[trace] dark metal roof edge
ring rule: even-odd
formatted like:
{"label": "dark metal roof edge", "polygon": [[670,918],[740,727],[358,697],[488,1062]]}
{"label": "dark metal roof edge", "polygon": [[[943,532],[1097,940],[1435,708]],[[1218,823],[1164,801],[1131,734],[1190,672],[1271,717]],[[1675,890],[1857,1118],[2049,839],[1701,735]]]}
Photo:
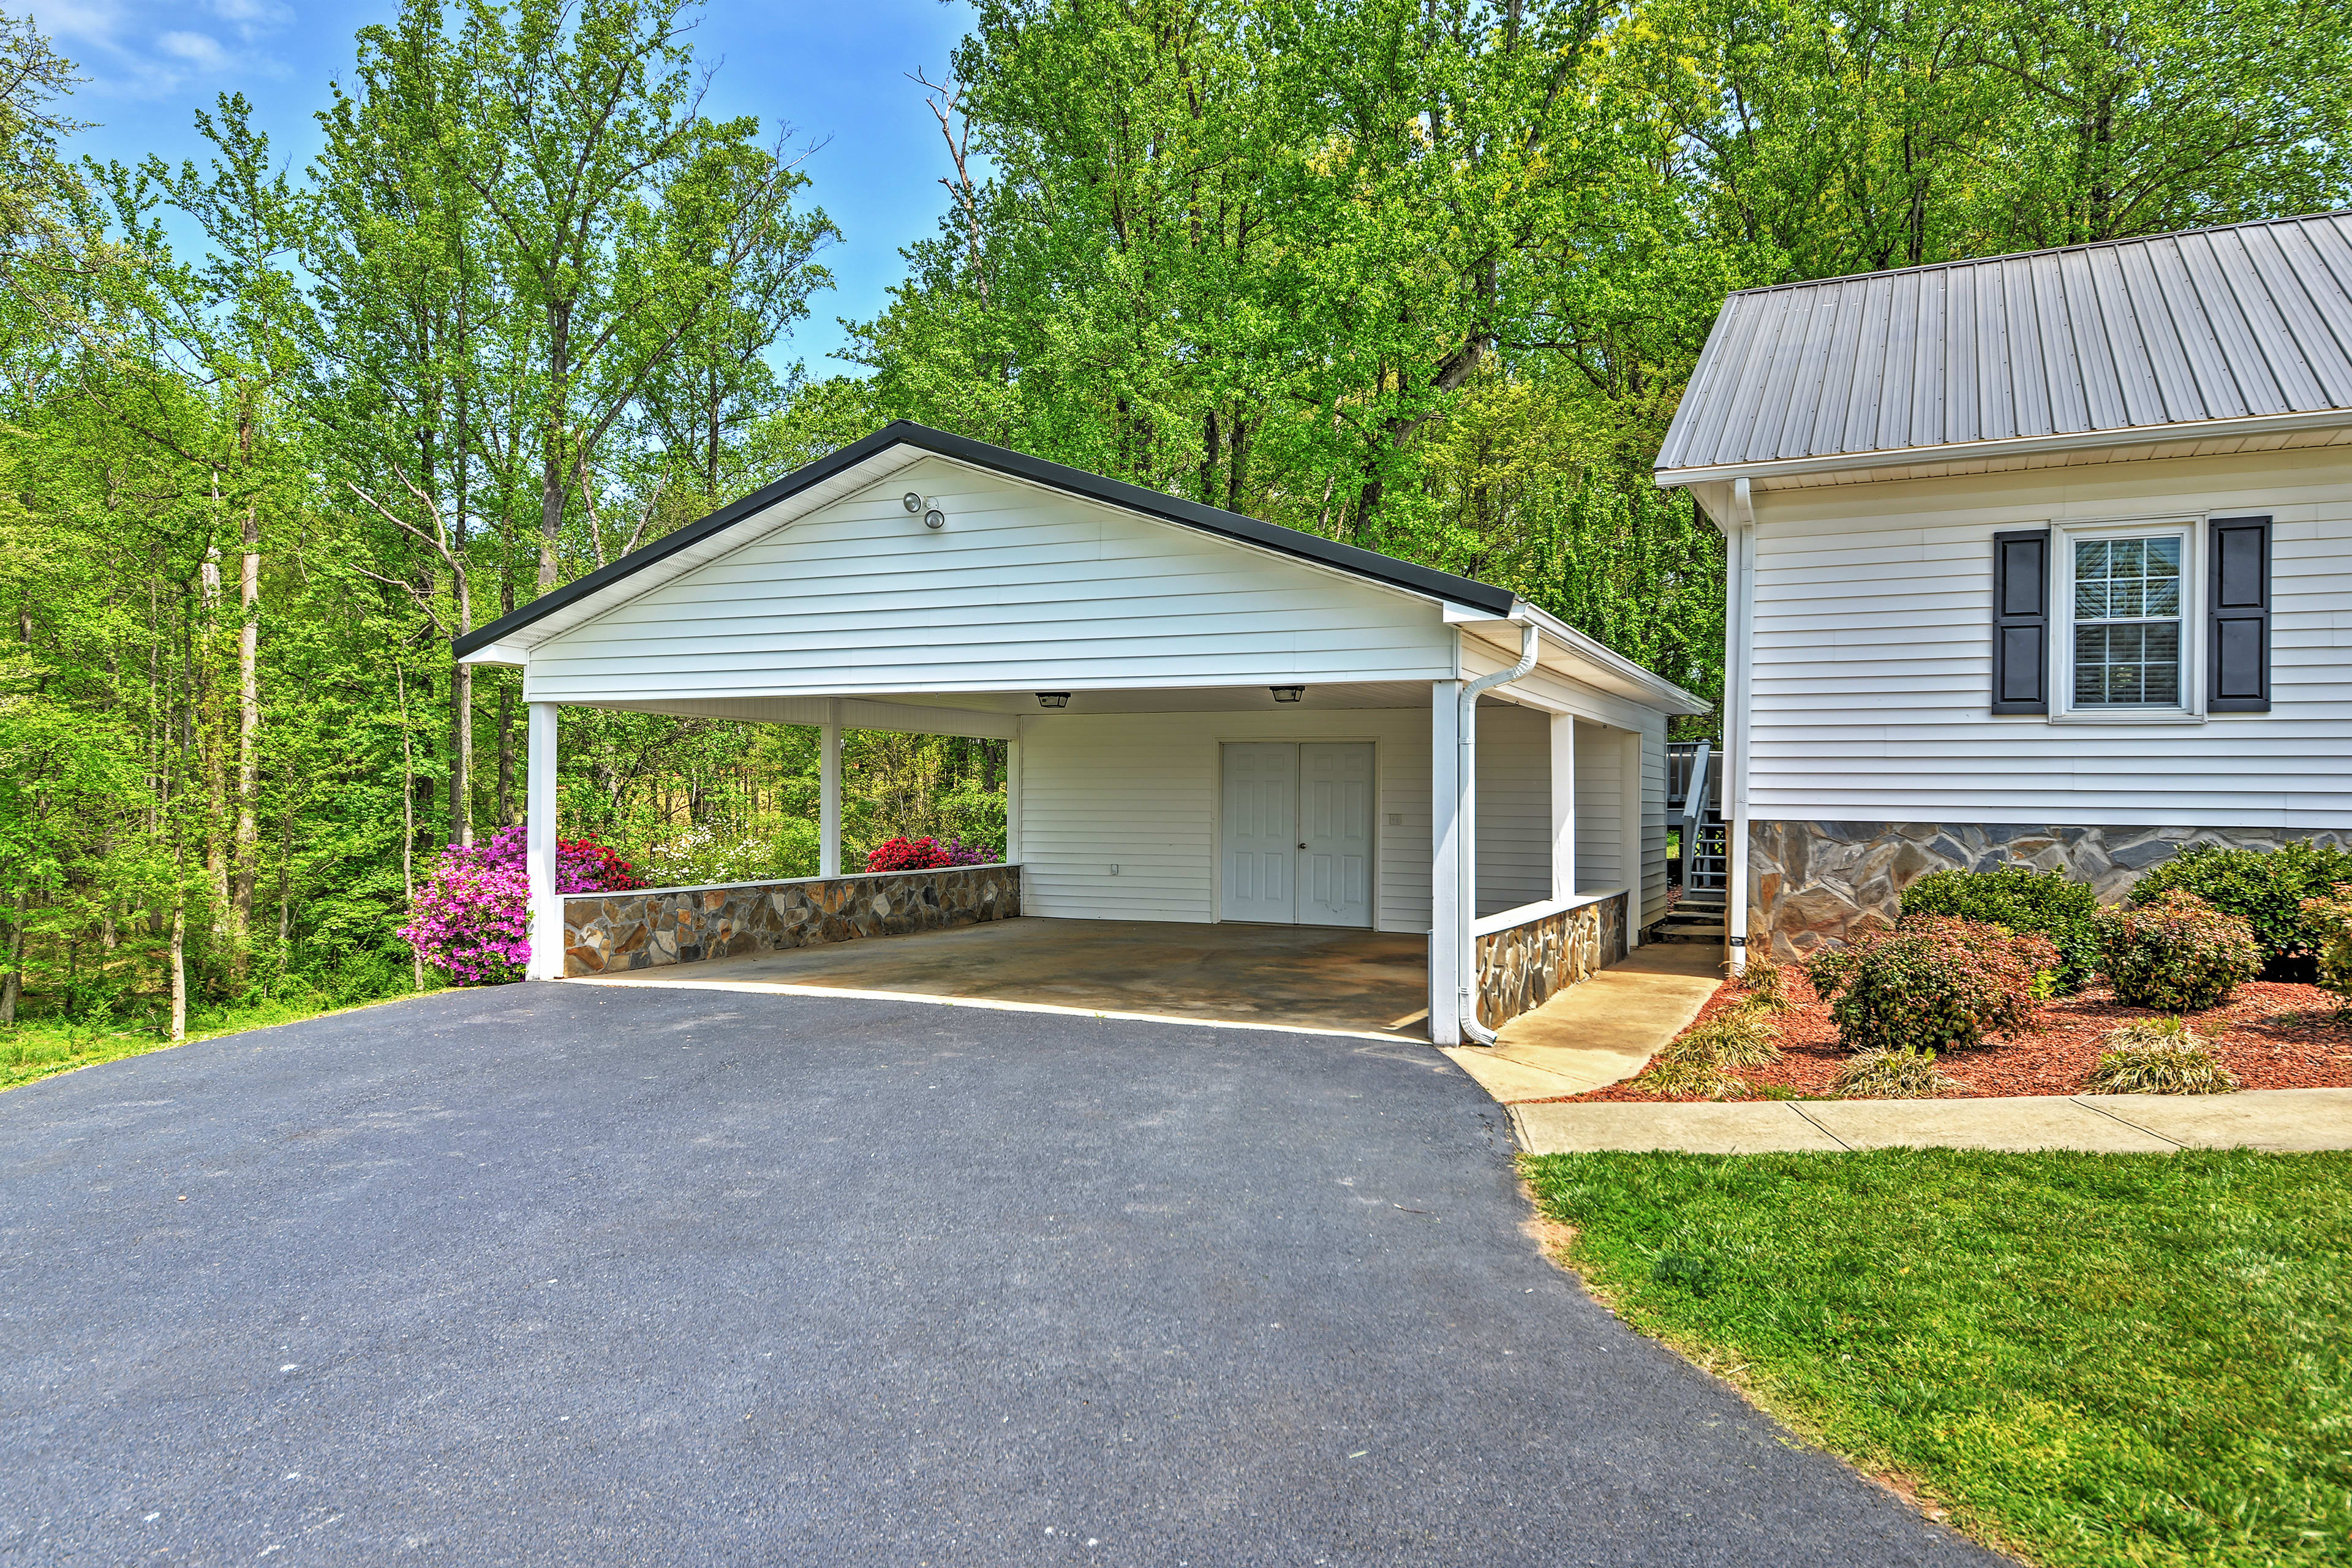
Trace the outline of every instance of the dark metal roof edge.
{"label": "dark metal roof edge", "polygon": [[1339,570],[1381,584],[1496,614],[1507,616],[1516,599],[1510,591],[1240,514],[1209,507],[901,419],[599,569],[549,593],[469,634],[452,639],[453,654],[460,658],[711,536],[894,446],[902,445]]}

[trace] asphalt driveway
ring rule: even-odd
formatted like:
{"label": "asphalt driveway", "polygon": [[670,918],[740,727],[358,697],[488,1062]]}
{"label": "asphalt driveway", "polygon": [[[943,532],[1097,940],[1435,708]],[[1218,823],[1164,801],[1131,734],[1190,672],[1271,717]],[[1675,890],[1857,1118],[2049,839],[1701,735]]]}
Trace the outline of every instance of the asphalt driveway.
{"label": "asphalt driveway", "polygon": [[1958,1563],[1992,1561],[1784,1435],[1682,1362],[1619,1326],[1533,1250],[1496,1105],[1427,1047],[889,1002],[543,984],[430,997],[126,1060],[1,1094],[0,1563],[903,1563],[907,1564]]}

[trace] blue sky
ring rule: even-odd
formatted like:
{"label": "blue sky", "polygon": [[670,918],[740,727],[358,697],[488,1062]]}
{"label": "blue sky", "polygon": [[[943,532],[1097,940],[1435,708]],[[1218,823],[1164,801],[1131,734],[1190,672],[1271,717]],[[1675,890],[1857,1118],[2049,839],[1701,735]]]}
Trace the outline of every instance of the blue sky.
{"label": "blue sky", "polygon": [[[753,0],[710,0],[696,31],[697,58],[718,66],[709,107],[722,115],[751,113],[828,143],[805,164],[814,181],[808,195],[832,216],[845,238],[824,258],[838,280],[779,358],[804,358],[814,375],[848,368],[826,357],[844,341],[835,318],[871,319],[901,273],[898,247],[932,232],[948,195],[935,182],[948,168],[938,128],[906,72],[927,68],[936,81],[970,16],[961,0],[856,0],[850,4],[760,4]],[[87,79],[70,110],[100,126],[78,139],[78,150],[108,160],[201,156],[192,115],[224,91],[244,91],[279,153],[301,163],[318,144],[312,113],[326,102],[328,82],[348,74],[355,30],[396,14],[396,3],[325,5],[274,0],[68,0],[34,8],[35,21]]]}

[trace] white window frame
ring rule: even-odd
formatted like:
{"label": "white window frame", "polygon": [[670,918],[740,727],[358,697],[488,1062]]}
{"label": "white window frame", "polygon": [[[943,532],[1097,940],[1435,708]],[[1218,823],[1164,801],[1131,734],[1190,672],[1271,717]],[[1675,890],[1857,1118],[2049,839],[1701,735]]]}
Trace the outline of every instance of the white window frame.
{"label": "white window frame", "polygon": [[[2205,716],[2205,520],[2201,517],[2168,516],[2091,523],[2053,522],[2052,531],[2055,553],[2052,632],[2052,722],[2140,725],[2204,721]],[[2147,538],[2171,533],[2181,541],[2180,671],[2181,703],[2159,707],[2074,705],[2074,563],[2076,543],[2105,539]]]}

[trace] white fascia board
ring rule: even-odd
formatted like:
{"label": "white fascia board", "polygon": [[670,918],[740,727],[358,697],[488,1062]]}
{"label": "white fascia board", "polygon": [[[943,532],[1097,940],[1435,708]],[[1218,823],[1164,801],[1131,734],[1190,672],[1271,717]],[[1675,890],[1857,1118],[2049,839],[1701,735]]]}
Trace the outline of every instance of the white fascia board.
{"label": "white fascia board", "polygon": [[1842,453],[1653,471],[1653,481],[1661,488],[1689,488],[1745,478],[1757,480],[1842,472],[1864,472],[1880,468],[2159,444],[2184,439],[2210,439],[2352,426],[2352,409],[2330,409],[2285,414],[2225,418],[1899,448],[1863,453]]}
{"label": "white fascia board", "polygon": [[528,661],[528,648],[517,643],[499,643],[487,646],[457,659],[457,664],[468,667],[526,668]]}
{"label": "white fascia board", "polygon": [[1669,714],[1703,714],[1711,710],[1711,705],[1541,609],[1519,600],[1508,619],[1530,621],[1539,628],[1544,640],[1558,646],[1570,660],[1565,668],[1558,662],[1538,660],[1555,670],[1588,684],[1622,695]]}

